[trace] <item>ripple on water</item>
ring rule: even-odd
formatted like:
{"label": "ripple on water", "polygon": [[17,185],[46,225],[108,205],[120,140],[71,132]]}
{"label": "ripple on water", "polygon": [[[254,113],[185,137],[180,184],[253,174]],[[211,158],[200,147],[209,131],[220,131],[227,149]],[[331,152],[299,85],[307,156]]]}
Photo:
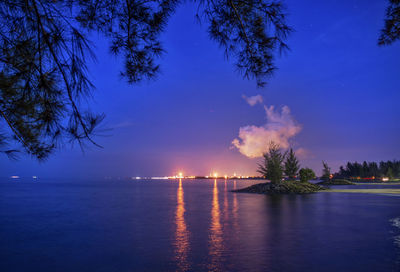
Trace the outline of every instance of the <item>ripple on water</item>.
{"label": "ripple on water", "polygon": [[[400,230],[400,217],[395,218],[391,219],[390,218],[390,222],[392,223],[392,227],[393,226]],[[398,246],[400,247],[400,235],[397,235],[393,237],[394,239],[394,243]]]}

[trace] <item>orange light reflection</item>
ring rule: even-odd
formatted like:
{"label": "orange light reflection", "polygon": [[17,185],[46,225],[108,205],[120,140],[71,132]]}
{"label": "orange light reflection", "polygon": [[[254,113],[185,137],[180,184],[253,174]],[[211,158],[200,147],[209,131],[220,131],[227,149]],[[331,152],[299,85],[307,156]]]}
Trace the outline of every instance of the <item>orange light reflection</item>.
{"label": "orange light reflection", "polygon": [[189,232],[187,228],[184,216],[185,212],[184,191],[182,185],[182,179],[179,179],[179,186],[177,192],[177,204],[175,216],[176,231],[175,240],[174,247],[175,245],[175,259],[177,263],[178,267],[177,271],[188,271],[190,267],[187,259],[189,248]]}
{"label": "orange light reflection", "polygon": [[223,247],[222,227],[220,221],[220,210],[219,206],[218,193],[217,181],[215,178],[214,182],[213,193],[212,205],[211,216],[210,234],[209,241],[209,254],[211,258],[209,265],[209,271],[221,271],[221,259]]}

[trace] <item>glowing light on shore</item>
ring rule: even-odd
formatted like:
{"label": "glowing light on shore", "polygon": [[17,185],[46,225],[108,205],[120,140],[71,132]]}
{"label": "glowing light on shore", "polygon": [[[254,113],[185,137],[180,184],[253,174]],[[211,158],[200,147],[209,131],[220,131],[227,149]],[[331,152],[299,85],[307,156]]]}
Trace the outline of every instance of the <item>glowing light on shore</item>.
{"label": "glowing light on shore", "polygon": [[389,178],[388,177],[384,177],[383,176],[382,181],[389,181]]}
{"label": "glowing light on shore", "polygon": [[165,180],[170,178],[168,177],[152,177],[149,179],[160,180]]}
{"label": "glowing light on shore", "polygon": [[[153,176],[148,177],[138,176],[133,176],[129,178],[132,180],[167,180],[188,179],[211,179],[209,178],[216,179],[242,179],[257,178],[256,176],[252,176],[237,174],[235,171],[234,175],[226,175],[228,174],[221,175],[217,173],[219,172],[212,172],[208,175],[206,176],[184,175],[183,171],[179,171],[181,172],[177,172],[175,175],[167,176]],[[15,178],[13,179],[20,178],[17,176],[13,176],[10,178]],[[33,176],[33,178],[38,178],[35,176]],[[109,179],[112,177],[105,177]]]}

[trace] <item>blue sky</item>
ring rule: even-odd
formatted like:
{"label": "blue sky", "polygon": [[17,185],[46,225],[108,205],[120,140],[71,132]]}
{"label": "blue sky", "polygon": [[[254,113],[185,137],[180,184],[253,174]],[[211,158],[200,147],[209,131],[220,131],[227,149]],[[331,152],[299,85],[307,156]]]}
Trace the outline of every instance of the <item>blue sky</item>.
{"label": "blue sky", "polygon": [[[207,175],[211,170],[224,174],[255,174],[257,159],[248,158],[232,145],[232,141],[239,136],[239,128],[251,125],[262,127],[267,123],[263,105],[272,106],[278,111],[285,105],[291,109],[291,116],[297,125],[301,126],[301,131],[289,139],[292,147],[308,151],[301,155],[301,166],[308,166],[319,172],[322,167],[321,160],[327,161],[334,170],[347,161],[379,160],[400,159],[400,109],[398,105],[400,101],[400,42],[384,47],[377,47],[377,38],[383,23],[386,1],[292,1],[286,1],[289,24],[295,29],[288,41],[291,51],[276,60],[278,69],[265,88],[257,88],[255,82],[242,79],[236,72],[232,63],[224,59],[223,51],[208,36],[205,25],[198,24],[194,16],[196,8],[189,3],[182,5],[171,19],[168,27],[162,38],[167,53],[160,60],[162,73],[157,80],[136,85],[128,85],[119,75],[120,61],[108,53],[108,42],[96,35],[93,39],[96,46],[97,62],[89,65],[92,79],[97,88],[91,103],[92,109],[107,114],[102,128],[113,129],[105,132],[106,136],[97,138],[103,149],[90,147],[83,154],[77,146],[60,149],[45,162],[39,163],[28,156],[23,156],[16,162],[0,156],[0,177],[13,175],[53,177],[154,176],[175,174],[178,170],[190,175]],[[251,107],[243,100],[242,96],[262,95],[263,103]]]}

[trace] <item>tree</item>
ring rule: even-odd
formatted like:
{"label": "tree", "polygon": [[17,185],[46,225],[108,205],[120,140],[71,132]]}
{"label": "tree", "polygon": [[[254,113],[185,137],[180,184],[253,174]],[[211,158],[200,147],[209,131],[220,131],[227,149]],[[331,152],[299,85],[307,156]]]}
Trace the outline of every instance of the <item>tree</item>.
{"label": "tree", "polygon": [[348,171],[342,166],[339,167],[339,171],[336,175],[335,174],[336,178],[340,178],[342,179],[348,176]]}
{"label": "tree", "polygon": [[277,184],[281,182],[283,177],[283,162],[285,158],[285,154],[282,154],[279,145],[276,144],[271,142],[269,146],[269,150],[263,155],[264,159],[264,160],[263,164],[259,164],[259,167],[258,172],[263,175],[264,178],[269,179],[272,183]]}
{"label": "tree", "polygon": [[369,177],[373,175],[370,175],[370,169],[367,162],[365,160],[362,165],[363,171],[363,176],[361,177]]}
{"label": "tree", "polygon": [[295,179],[298,173],[300,167],[299,166],[299,162],[297,158],[296,157],[295,153],[291,147],[286,157],[285,165],[284,171],[287,176],[292,179]]}
{"label": "tree", "polygon": [[315,174],[313,170],[309,168],[304,168],[300,169],[299,173],[301,182],[308,182],[310,180],[315,178]]}
{"label": "tree", "polygon": [[[87,60],[95,57],[88,38],[91,33],[98,33],[110,40],[110,52],[125,59],[120,75],[132,84],[156,78],[159,72],[158,59],[164,52],[159,36],[166,28],[169,19],[183,1],[173,0],[151,0],[147,1],[129,0],[91,0],[87,1],[73,0],[6,0],[0,2],[0,117],[1,127],[6,129],[0,131],[0,152],[12,155],[19,149],[39,159],[44,159],[59,146],[68,140],[79,143],[82,148],[87,143],[97,145],[93,138],[98,133],[96,129],[104,116],[85,109],[85,99],[92,94],[94,87],[87,75]],[[284,8],[280,2],[264,0],[250,0],[246,1],[234,0],[193,0],[198,6],[198,19],[207,25],[210,38],[218,43],[224,50],[226,56],[234,59],[237,70],[246,78],[256,80],[258,86],[263,86],[266,80],[275,71],[274,60],[275,52],[285,50],[287,46],[285,41],[291,30],[287,25],[285,19]]]}
{"label": "tree", "polygon": [[392,168],[389,167],[387,171],[386,175],[389,179],[393,179],[393,177],[394,177]]}
{"label": "tree", "polygon": [[396,41],[396,40],[400,39],[400,0],[389,0],[389,5],[386,11],[386,16],[384,24],[384,28],[381,30],[381,34],[378,40],[378,44],[381,45],[389,45]]}
{"label": "tree", "polygon": [[322,178],[323,180],[327,180],[331,179],[331,170],[327,163],[323,161],[322,160],[323,167],[322,174]]}

